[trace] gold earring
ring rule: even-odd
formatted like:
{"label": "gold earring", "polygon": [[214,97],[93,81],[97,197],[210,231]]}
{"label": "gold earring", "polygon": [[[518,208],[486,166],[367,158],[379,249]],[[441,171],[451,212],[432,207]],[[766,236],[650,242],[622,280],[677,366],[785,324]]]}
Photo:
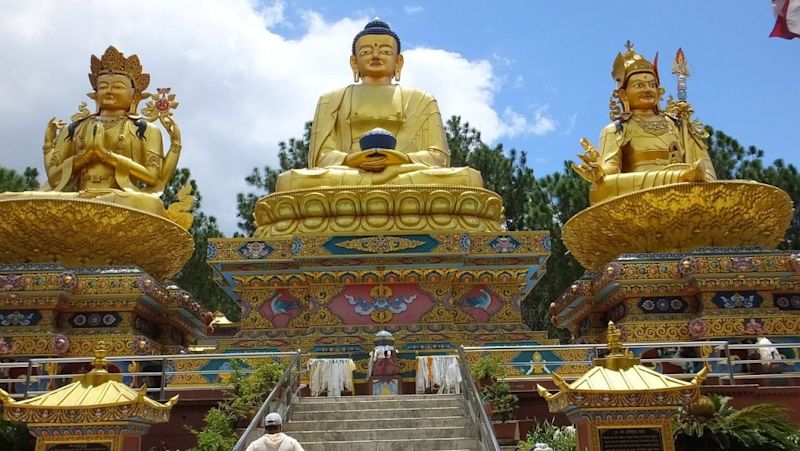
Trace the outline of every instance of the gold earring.
{"label": "gold earring", "polygon": [[358,83],[360,80],[360,75],[358,70],[354,70],[353,73],[353,79],[354,83]]}

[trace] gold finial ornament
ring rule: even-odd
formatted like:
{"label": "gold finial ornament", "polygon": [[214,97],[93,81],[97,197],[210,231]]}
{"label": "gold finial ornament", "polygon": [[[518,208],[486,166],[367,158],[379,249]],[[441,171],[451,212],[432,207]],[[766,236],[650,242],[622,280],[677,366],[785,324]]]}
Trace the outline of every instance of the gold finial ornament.
{"label": "gold finial ornament", "polygon": [[608,349],[610,354],[624,354],[621,342],[622,332],[615,325],[613,321],[609,321],[608,326],[607,334],[608,344]]}

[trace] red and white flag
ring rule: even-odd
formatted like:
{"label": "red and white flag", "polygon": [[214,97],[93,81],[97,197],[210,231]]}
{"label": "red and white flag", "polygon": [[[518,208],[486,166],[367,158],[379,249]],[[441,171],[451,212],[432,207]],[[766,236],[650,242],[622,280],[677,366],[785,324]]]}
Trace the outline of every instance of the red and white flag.
{"label": "red and white flag", "polygon": [[769,37],[779,37],[787,39],[791,39],[796,37],[800,37],[800,0],[771,0],[774,12],[776,16],[776,23]]}

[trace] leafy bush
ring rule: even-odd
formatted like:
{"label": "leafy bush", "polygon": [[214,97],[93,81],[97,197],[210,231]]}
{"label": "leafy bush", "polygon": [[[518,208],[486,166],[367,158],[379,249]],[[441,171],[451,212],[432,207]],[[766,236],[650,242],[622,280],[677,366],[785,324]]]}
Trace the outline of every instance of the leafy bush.
{"label": "leafy bush", "polygon": [[253,365],[246,373],[241,364],[235,361],[231,364],[234,370],[230,382],[233,387],[231,392],[232,397],[209,410],[204,418],[205,425],[202,430],[189,429],[197,438],[197,445],[190,451],[228,451],[234,447],[239,437],[234,431],[234,427],[239,420],[251,419],[280,379],[284,372],[284,366],[278,363],[270,362],[259,362]]}
{"label": "leafy bush", "polygon": [[27,426],[22,423],[17,423],[6,421],[0,418],[0,449],[11,451],[33,451],[35,442],[33,437],[29,433]]}
{"label": "leafy bush", "polygon": [[482,388],[481,395],[483,402],[491,405],[492,418],[502,421],[507,421],[513,418],[513,412],[516,408],[518,404],[518,397],[510,392],[510,388],[508,384],[504,382],[498,382]]}
{"label": "leafy bush", "polygon": [[800,449],[793,437],[800,427],[791,420],[785,407],[768,403],[753,405],[738,410],[726,405],[731,398],[712,394],[708,396],[714,404],[714,412],[711,416],[693,415],[683,408],[676,417],[673,424],[677,451],[699,450],[712,451],[734,449],[738,450],[771,451],[796,450]]}
{"label": "leafy bush", "polygon": [[479,380],[490,380],[494,381],[499,377],[504,377],[507,373],[507,369],[501,360],[492,356],[482,356],[475,364],[470,367],[470,371],[475,378]]}
{"label": "leafy bush", "polygon": [[544,443],[548,445],[555,451],[577,451],[577,435],[574,426],[557,426],[552,422],[547,420],[542,423],[540,423],[530,430],[526,439],[518,444],[519,451],[532,451],[537,443]]}

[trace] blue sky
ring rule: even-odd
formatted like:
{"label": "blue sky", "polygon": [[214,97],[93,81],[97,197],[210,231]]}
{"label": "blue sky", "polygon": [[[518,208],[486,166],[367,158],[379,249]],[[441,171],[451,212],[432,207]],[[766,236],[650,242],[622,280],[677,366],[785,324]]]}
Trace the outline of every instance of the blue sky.
{"label": "blue sky", "polygon": [[[800,84],[800,40],[768,39],[774,20],[769,2],[753,0],[641,2],[619,1],[487,1],[374,2],[298,0],[287,3],[286,18],[312,9],[331,21],[344,17],[377,16],[389,23],[399,33],[405,48],[432,47],[459,53],[470,60],[489,60],[501,82],[494,98],[496,110],[508,105],[525,115],[544,105],[558,126],[545,135],[522,134],[498,138],[505,146],[527,151],[531,164],[539,175],[561,169],[562,162],[581,150],[577,140],[583,135],[595,142],[602,126],[608,122],[608,100],[613,84],[609,74],[614,57],[629,38],[649,60],[659,50],[661,79],[669,94],[675,92],[675,77],[669,72],[676,49],[682,46],[693,71],[687,89],[698,118],[738,139],[744,145],[754,144],[765,150],[768,161],[778,158],[797,164],[800,158],[796,131],[800,125]],[[280,32],[290,35],[295,31],[285,26]]]}
{"label": "blue sky", "polygon": [[599,1],[455,1],[375,2],[296,0],[139,0],[135,5],[103,0],[5,0],[0,18],[0,51],[4,64],[0,79],[0,165],[20,170],[32,165],[44,173],[40,148],[46,123],[52,116],[68,120],[90,89],[86,76],[90,56],[113,44],[127,55],[136,53],[152,79],[151,88],[170,86],[181,104],[174,116],[182,129],[183,148],[180,164],[190,169],[203,195],[203,210],[217,217],[225,234],[236,231],[236,193],[247,190],[244,180],[254,166],[276,165],[278,141],[302,135],[304,123],[312,118],[318,95],[352,82],[348,60],[352,38],[375,15],[388,22],[400,35],[406,60],[401,83],[430,91],[438,99],[444,116],[458,114],[481,130],[486,140],[528,152],[528,162],[540,176],[559,170],[581,150],[577,140],[584,136],[594,142],[608,119],[609,96],[614,86],[610,73],[613,60],[629,38],[648,59],[659,50],[662,81],[669,94],[675,92],[675,78],[669,73],[676,49],[683,47],[693,73],[688,83],[689,98],[700,120],[737,138],[744,145],[757,145],[766,152],[767,162],[780,158],[797,165],[800,161],[797,142],[800,62],[800,40],[768,39],[774,21],[769,0],[736,0],[647,2]]}

